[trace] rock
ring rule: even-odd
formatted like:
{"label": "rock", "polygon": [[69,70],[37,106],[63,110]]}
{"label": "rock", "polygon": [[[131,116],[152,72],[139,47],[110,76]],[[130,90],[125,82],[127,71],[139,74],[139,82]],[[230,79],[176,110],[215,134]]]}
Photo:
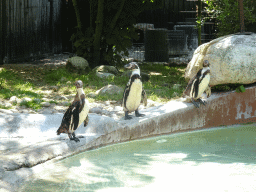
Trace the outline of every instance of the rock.
{"label": "rock", "polygon": [[13,104],[14,103],[18,103],[18,99],[19,101],[18,97],[14,96],[12,96],[9,100],[9,102]]}
{"label": "rock", "polygon": [[12,106],[12,104],[8,102],[7,102],[3,105],[7,108],[13,107]]}
{"label": "rock", "polygon": [[90,92],[92,93],[87,94],[87,97],[95,98],[97,95],[97,94]]}
{"label": "rock", "polygon": [[57,96],[55,100],[67,100],[69,99],[65,96],[62,95],[58,96]]}
{"label": "rock", "polygon": [[101,78],[114,77],[115,75],[111,73],[107,73],[99,72],[96,71],[96,75]]}
{"label": "rock", "polygon": [[94,108],[90,108],[89,113],[94,113],[101,114],[102,113],[102,109],[104,108],[100,107],[92,107]]}
{"label": "rock", "polygon": [[55,110],[49,109],[42,109],[44,110],[40,113],[45,114],[50,114],[55,113]]}
{"label": "rock", "polygon": [[50,107],[52,105],[48,102],[43,102],[40,104],[44,107]]}
{"label": "rock", "polygon": [[14,113],[10,110],[4,109],[0,109],[0,113],[5,113],[7,114]]}
{"label": "rock", "polygon": [[216,39],[207,43],[200,45],[195,51],[192,59],[189,63],[186,70],[185,77],[188,80],[193,77],[202,66],[204,60],[208,60],[210,64],[211,74],[210,86],[221,84],[235,83],[246,84],[252,83],[256,81],[256,43],[256,34],[254,33],[248,35],[235,35],[235,34],[222,37]]}
{"label": "rock", "polygon": [[63,106],[69,106],[70,104],[70,102],[66,101],[59,103]]}
{"label": "rock", "polygon": [[96,94],[102,95],[107,94],[113,95],[114,94],[119,94],[123,93],[123,88],[121,88],[115,85],[108,85],[101,88],[101,89],[96,91]]}
{"label": "rock", "polygon": [[[144,82],[149,80],[150,79],[150,75],[144,72],[140,72],[141,78],[142,76],[142,81]],[[125,76],[130,77],[132,73],[132,71],[126,71],[122,73],[122,76]]]}
{"label": "rock", "polygon": [[89,67],[89,64],[87,60],[81,57],[76,56],[74,57],[69,58],[67,63],[66,65],[67,69],[69,64],[72,66],[70,67],[73,67],[84,70],[85,69]]}
{"label": "rock", "polygon": [[24,98],[20,101],[23,102],[28,102],[32,101],[32,99],[27,97]]}
{"label": "rock", "polygon": [[117,69],[113,66],[103,65],[99,66],[98,66],[93,69],[93,71],[99,72],[102,73],[110,73],[116,75],[119,73]]}
{"label": "rock", "polygon": [[55,91],[58,91],[59,87],[57,86],[52,86],[49,88]]}

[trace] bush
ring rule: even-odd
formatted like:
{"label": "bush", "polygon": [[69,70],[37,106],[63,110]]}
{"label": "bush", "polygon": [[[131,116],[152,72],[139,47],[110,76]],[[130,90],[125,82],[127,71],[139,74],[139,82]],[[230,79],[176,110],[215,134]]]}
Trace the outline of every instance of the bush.
{"label": "bush", "polygon": [[[217,25],[217,37],[221,36],[236,33],[240,31],[239,11],[238,2],[237,0],[215,0],[210,1],[204,0],[206,4],[206,9],[209,14],[210,15],[203,18],[204,21],[210,19],[216,19]],[[254,23],[255,25],[256,21],[256,3],[251,0],[243,0],[245,29],[246,31],[250,25]]]}

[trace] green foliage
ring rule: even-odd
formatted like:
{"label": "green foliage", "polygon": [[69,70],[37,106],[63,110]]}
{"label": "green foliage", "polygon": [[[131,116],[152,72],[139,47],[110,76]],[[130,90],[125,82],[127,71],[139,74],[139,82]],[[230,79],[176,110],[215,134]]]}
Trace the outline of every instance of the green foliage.
{"label": "green foliage", "polygon": [[236,88],[236,92],[241,93],[245,92],[246,91],[243,85],[240,86]]}
{"label": "green foliage", "polygon": [[[239,32],[240,30],[239,14],[238,1],[236,0],[213,0],[215,1],[203,0],[206,4],[206,10],[209,14],[210,15],[204,17],[202,21],[202,23],[207,20],[210,19],[216,19],[217,25],[217,36],[221,36]],[[246,27],[250,24],[256,22],[256,3],[250,0],[243,0],[244,12],[245,23],[245,27]]]}
{"label": "green foliage", "polygon": [[[99,65],[103,62],[106,62],[115,65],[121,63],[121,59],[124,55],[128,56],[128,49],[132,44],[132,39],[136,39],[139,37],[135,31],[134,23],[136,25],[136,18],[142,11],[146,10],[160,7],[162,4],[162,0],[155,1],[151,0],[146,0],[142,1],[138,0],[132,0],[128,1],[122,0],[104,0],[104,8],[103,13],[97,13],[98,7],[98,1],[89,0],[90,6],[86,7],[80,7],[80,9],[75,11],[83,12],[87,10],[90,14],[90,23],[88,23],[88,19],[81,19],[83,28],[81,28],[80,24],[77,28],[77,33],[73,34],[71,39],[74,43],[75,48],[78,55],[83,57],[87,59],[92,67]],[[98,51],[100,51],[100,63],[93,63],[99,59],[95,58]],[[102,15],[103,14],[103,18],[98,14]],[[78,18],[77,22],[81,20],[79,19]],[[78,17],[81,14],[77,14]],[[100,50],[94,50],[99,48]]]}

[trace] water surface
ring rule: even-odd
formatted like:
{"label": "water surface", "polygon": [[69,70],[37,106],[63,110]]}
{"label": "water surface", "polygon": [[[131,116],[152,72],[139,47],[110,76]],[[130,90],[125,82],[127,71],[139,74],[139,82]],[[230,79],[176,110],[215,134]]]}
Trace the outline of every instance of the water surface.
{"label": "water surface", "polygon": [[95,191],[99,192],[110,191],[142,191],[146,190],[169,191],[198,191],[207,192],[211,191],[215,192],[226,191],[256,191],[256,130],[255,126],[246,126],[242,127],[238,127],[211,129],[200,131],[196,131],[152,138],[117,144],[82,153],[60,161],[51,165],[35,176],[35,178],[24,184],[20,191],[83,191],[90,192]]}

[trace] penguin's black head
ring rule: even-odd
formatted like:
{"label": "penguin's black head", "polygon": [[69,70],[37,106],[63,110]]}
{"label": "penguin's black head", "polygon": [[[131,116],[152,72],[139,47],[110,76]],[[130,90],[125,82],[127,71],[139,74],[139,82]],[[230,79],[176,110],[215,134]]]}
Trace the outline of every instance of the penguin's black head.
{"label": "penguin's black head", "polygon": [[78,89],[79,88],[83,88],[83,82],[81,80],[77,80],[75,83],[76,88]]}
{"label": "penguin's black head", "polygon": [[125,68],[134,70],[135,69],[139,69],[139,67],[137,63],[136,62],[132,62],[128,64],[127,64],[124,66]]}
{"label": "penguin's black head", "polygon": [[208,60],[204,60],[203,63],[203,67],[209,67],[209,61]]}

